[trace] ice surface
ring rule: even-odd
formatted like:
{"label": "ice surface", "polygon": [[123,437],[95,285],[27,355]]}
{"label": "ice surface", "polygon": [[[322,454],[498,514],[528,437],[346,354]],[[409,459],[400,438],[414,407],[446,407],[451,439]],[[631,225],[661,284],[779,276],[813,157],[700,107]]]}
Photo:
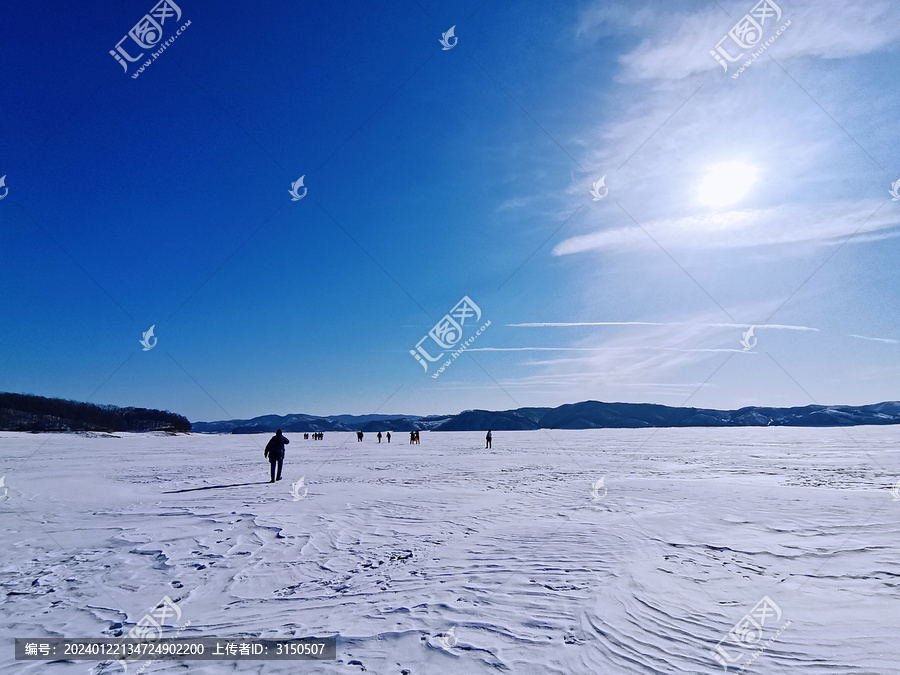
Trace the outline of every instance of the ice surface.
{"label": "ice surface", "polygon": [[[19,434],[0,431],[0,458],[7,494],[0,502],[2,525],[2,672],[121,672],[119,665],[84,661],[52,664],[13,661],[12,636],[113,637],[126,631],[166,594],[176,601],[190,625],[181,636],[236,637],[338,636],[338,662],[154,662],[145,672],[253,673],[345,672],[401,673],[724,673],[709,652],[767,595],[783,615],[764,624],[760,642],[742,649],[723,641],[727,654],[742,654],[731,673],[789,622],[746,671],[760,673],[900,673],[900,608],[898,551],[900,508],[890,489],[900,476],[896,428],[856,427],[847,429],[751,428],[496,432],[492,450],[483,450],[483,433],[422,432],[421,445],[411,446],[399,432],[391,445],[328,432],[324,441],[305,441],[296,433],[287,449],[283,481],[269,485],[264,436]],[[295,500],[290,486],[302,476],[307,494]],[[230,484],[234,487],[167,493]]]}

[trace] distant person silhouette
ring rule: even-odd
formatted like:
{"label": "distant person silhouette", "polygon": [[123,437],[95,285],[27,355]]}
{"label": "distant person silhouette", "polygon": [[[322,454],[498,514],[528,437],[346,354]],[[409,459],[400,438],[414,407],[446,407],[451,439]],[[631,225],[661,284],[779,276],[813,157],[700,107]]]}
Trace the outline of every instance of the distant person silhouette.
{"label": "distant person silhouette", "polygon": [[[282,479],[282,470],[285,451],[284,446],[290,442],[288,438],[284,437],[281,430],[279,428],[267,444],[264,453],[264,457],[267,457],[270,463],[271,475],[271,484]],[[277,465],[277,479],[276,476],[276,463]]]}
{"label": "distant person silhouette", "polygon": [[357,438],[358,442],[360,442],[364,439],[363,438],[364,435],[362,431],[357,431]]}
{"label": "distant person silhouette", "polygon": [[379,444],[381,443],[382,439],[382,432],[379,431],[377,434],[377,439]]}
{"label": "distant person silhouette", "polygon": [[415,440],[415,433],[414,431],[410,431],[410,444],[414,444]]}
{"label": "distant person silhouette", "polygon": [[391,433],[389,430],[386,434],[386,438],[388,444],[389,443],[391,442]]}
{"label": "distant person silhouette", "polygon": [[419,430],[416,430],[415,433],[415,443],[418,444],[420,443],[420,434]]}
{"label": "distant person silhouette", "polygon": [[492,438],[492,433],[490,429],[487,431],[486,438],[486,444],[485,448],[491,448]]}

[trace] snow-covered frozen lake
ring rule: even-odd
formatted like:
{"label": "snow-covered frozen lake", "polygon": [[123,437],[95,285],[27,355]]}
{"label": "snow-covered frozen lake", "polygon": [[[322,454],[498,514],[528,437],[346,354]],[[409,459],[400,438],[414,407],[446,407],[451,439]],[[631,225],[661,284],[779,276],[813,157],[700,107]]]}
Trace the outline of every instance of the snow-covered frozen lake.
{"label": "snow-covered frozen lake", "polygon": [[754,428],[496,432],[491,450],[484,450],[483,433],[422,432],[420,446],[408,445],[408,434],[397,433],[390,445],[329,432],[321,442],[290,434],[283,481],[270,485],[262,448],[269,436],[0,434],[0,474],[5,475],[6,498],[0,501],[3,534],[1,623],[7,641],[0,658],[3,672],[122,672],[118,664],[83,661],[53,664],[13,661],[12,636],[113,637],[125,633],[166,594],[180,607],[181,637],[337,637],[337,661],[154,662],[144,672],[165,672],[330,673],[708,673],[725,672],[710,653],[747,614],[760,626],[720,644],[735,671],[755,657],[745,673],[900,673],[900,505],[890,490],[900,476],[898,428],[861,427],[842,429]]}

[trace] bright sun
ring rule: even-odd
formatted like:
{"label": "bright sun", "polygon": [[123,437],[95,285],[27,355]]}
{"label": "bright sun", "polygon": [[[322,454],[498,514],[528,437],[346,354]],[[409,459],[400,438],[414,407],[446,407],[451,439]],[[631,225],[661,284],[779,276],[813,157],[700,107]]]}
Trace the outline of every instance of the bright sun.
{"label": "bright sun", "polygon": [[711,167],[701,183],[699,189],[699,198],[702,203],[709,206],[718,207],[733,204],[742,198],[749,190],[755,181],[757,172],[755,167],[738,161],[730,161],[717,164]]}

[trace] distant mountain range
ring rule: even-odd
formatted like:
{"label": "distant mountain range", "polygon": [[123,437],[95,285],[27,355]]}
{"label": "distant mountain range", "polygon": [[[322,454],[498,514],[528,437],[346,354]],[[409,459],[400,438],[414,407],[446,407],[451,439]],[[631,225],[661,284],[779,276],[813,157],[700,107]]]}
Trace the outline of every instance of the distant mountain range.
{"label": "distant mountain range", "polygon": [[273,432],[279,428],[286,432],[343,431],[409,431],[413,430],[458,431],[565,429],[675,427],[795,426],[800,427],[819,427],[900,424],[900,402],[888,402],[859,406],[827,406],[815,405],[787,408],[747,407],[736,410],[722,410],[674,407],[652,404],[587,401],[552,408],[534,407],[502,411],[470,410],[453,415],[416,416],[412,415],[359,415],[316,416],[301,414],[260,416],[255,418],[193,423],[191,431],[203,433],[254,433]]}
{"label": "distant mountain range", "polygon": [[286,432],[410,431],[414,430],[457,431],[618,428],[775,426],[820,427],[900,424],[900,401],[859,406],[747,407],[736,410],[722,410],[674,407],[651,404],[588,401],[554,407],[531,407],[502,411],[470,410],[452,415],[348,415],[318,416],[302,414],[268,415],[253,418],[191,423],[184,417],[167,411],[128,407],[104,406],[36,396],[0,393],[0,431],[190,431],[202,433],[270,433],[279,428]]}

